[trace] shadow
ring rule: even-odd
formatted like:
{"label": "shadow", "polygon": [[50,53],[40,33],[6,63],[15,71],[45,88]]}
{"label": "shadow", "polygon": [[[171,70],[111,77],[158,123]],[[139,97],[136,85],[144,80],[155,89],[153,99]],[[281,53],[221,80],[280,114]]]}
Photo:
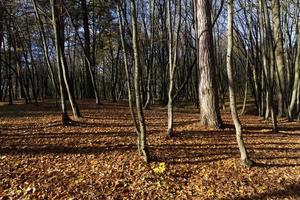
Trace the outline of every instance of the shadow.
{"label": "shadow", "polygon": [[291,198],[296,199],[300,199],[300,183],[297,183],[288,185],[282,190],[270,191],[256,195],[251,196],[247,197],[240,197],[233,199],[236,200],[246,200],[261,199],[259,200],[268,199],[289,199]]}
{"label": "shadow", "polygon": [[[153,160],[157,162],[165,162],[171,164],[193,164],[206,163],[229,159],[230,158],[239,158],[240,155],[234,130],[230,130],[231,126],[226,126],[226,128],[222,130],[190,131],[174,132],[174,137],[166,144],[153,145],[150,147]],[[245,141],[246,146],[249,152],[250,157],[257,160],[265,162],[270,162],[270,164],[258,164],[257,167],[264,167],[268,168],[273,167],[289,167],[300,166],[300,162],[296,160],[300,160],[300,156],[296,156],[300,153],[300,149],[296,145],[300,143],[296,141],[288,142],[284,140],[281,142],[282,137],[289,137],[284,133],[262,132],[250,132],[244,131]],[[260,140],[265,138],[273,139],[264,142]],[[289,156],[287,153],[293,153],[298,154]],[[279,155],[287,155],[281,157]]]}
{"label": "shadow", "polygon": [[78,126],[83,128],[94,127],[102,128],[117,127],[132,127],[132,124],[125,124],[121,122],[122,123],[107,123],[101,122],[97,123],[89,122],[76,121],[72,121],[70,124],[70,126]]}
{"label": "shadow", "polygon": [[[272,126],[270,125],[263,124],[259,125],[255,125],[255,126],[247,124],[246,123],[243,127],[244,129],[249,130],[256,131],[260,131],[262,129],[266,129],[270,130],[271,133],[272,131]],[[278,126],[279,133],[281,133],[281,131],[299,131],[298,135],[299,133],[300,135],[300,126],[296,126],[298,125],[293,126],[289,125],[290,126]]]}
{"label": "shadow", "polygon": [[170,164],[191,164],[206,163],[223,160],[239,156],[238,149],[231,144],[226,143],[218,144],[211,144],[213,143],[205,144],[200,144],[194,143],[196,144],[171,144],[151,145],[150,148],[152,160],[156,162],[164,162]]}
{"label": "shadow", "polygon": [[190,131],[174,132],[174,136],[173,139],[179,138],[183,139],[200,138],[219,138],[219,139],[223,137],[235,137],[235,134],[231,131],[233,130],[214,130],[212,131]]}
{"label": "shadow", "polygon": [[177,127],[183,126],[190,125],[197,123],[201,122],[199,121],[201,120],[190,120],[186,121],[174,122],[174,126]]}
{"label": "shadow", "polygon": [[26,154],[34,154],[32,155],[41,154],[98,154],[106,152],[119,151],[123,151],[123,152],[127,151],[136,150],[136,145],[133,144],[123,145],[104,146],[98,147],[89,146],[81,147],[68,146],[60,145],[51,145],[47,144],[49,145],[38,145],[19,148],[20,147],[16,147],[8,148],[10,147],[0,148],[0,155],[5,155]]}
{"label": "shadow", "polygon": [[[70,125],[71,129],[60,129],[60,121],[55,121],[45,125],[38,122],[30,122],[22,124],[10,128],[10,122],[7,123],[0,133],[0,154],[13,154],[18,153],[29,154],[62,153],[70,154],[74,153],[78,154],[99,153],[113,151],[119,151],[136,150],[135,140],[136,136],[135,131],[130,131],[132,127],[130,112],[127,104],[117,104],[106,102],[100,110],[98,105],[91,105],[90,101],[79,103],[83,108],[82,113],[88,115],[77,121],[72,121]],[[189,114],[198,114],[198,110],[195,109],[177,108],[174,113],[178,115],[178,121],[175,120],[174,126],[182,128],[185,131],[179,132],[174,132],[174,136],[171,140],[165,141],[161,139],[161,135],[155,135],[152,133],[161,133],[166,126],[166,110],[153,107],[153,109],[145,112],[149,138],[152,143],[149,142],[149,151],[153,161],[158,162],[165,162],[171,164],[192,164],[207,163],[234,158],[238,159],[240,155],[236,140],[235,130],[228,113],[224,118],[224,129],[212,130],[205,129],[200,126],[201,131],[190,129],[200,120],[196,117],[190,118],[183,118]],[[267,168],[274,167],[279,167],[300,166],[300,163],[294,163],[299,159],[300,147],[296,147],[297,143],[294,137],[300,137],[300,132],[296,123],[291,126],[282,126],[279,133],[273,133],[269,122],[260,122],[258,118],[253,118],[253,124],[244,124],[243,131],[246,145],[252,158],[259,161],[257,167]],[[20,105],[4,108],[3,116],[10,118],[13,114],[14,110],[18,111],[17,115],[29,117],[43,115],[52,113],[51,110],[54,105],[45,103],[38,107]],[[279,140],[291,137],[295,141],[288,142]],[[60,133],[55,133],[51,127],[57,127]],[[290,156],[288,155],[292,153],[296,153]]]}
{"label": "shadow", "polygon": [[[254,166],[254,167],[265,168],[279,168],[292,167],[296,167],[300,166],[300,162],[299,164],[282,164],[278,163],[280,164],[276,163],[266,163],[256,162]],[[279,158],[277,157],[273,157],[271,158],[264,158],[262,159],[266,159],[275,160]],[[286,158],[290,160],[291,159],[299,160],[299,157],[295,158],[291,158],[288,157]]]}
{"label": "shadow", "polygon": [[[0,127],[0,130],[7,131],[17,131],[28,130],[32,130],[34,126],[34,129],[41,129],[57,127],[62,126],[62,125],[61,121],[53,121],[53,122],[46,124],[48,125],[43,125],[35,123],[27,123],[23,125],[24,127],[13,128],[7,125],[5,126]],[[3,133],[0,133],[0,137],[2,134]]]}
{"label": "shadow", "polygon": [[95,132],[83,132],[85,133],[77,132],[73,132],[53,133],[38,132],[27,134],[29,133],[0,133],[0,139],[6,140],[7,141],[11,140],[26,139],[31,139],[35,140],[44,139],[61,139],[61,140],[69,138],[72,139],[76,138],[97,137],[101,137],[105,136],[110,137],[134,137],[137,135],[133,132],[105,132],[97,131]]}

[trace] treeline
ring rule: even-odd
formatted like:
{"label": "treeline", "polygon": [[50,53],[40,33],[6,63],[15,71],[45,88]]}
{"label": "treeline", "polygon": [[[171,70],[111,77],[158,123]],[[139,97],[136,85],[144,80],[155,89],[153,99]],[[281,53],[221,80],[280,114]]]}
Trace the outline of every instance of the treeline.
{"label": "treeline", "polygon": [[247,99],[254,100],[257,114],[267,119],[272,118],[273,131],[277,131],[277,117],[285,117],[291,120],[300,119],[300,93],[299,74],[300,44],[299,23],[300,0],[257,0],[253,1],[245,0],[123,0],[82,0],[78,1],[62,0],[14,0],[0,2],[0,100],[12,104],[14,100],[23,99],[27,103],[37,103],[42,99],[53,98],[60,99],[62,111],[62,123],[67,125],[70,120],[67,110],[67,101],[71,103],[74,119],[81,116],[76,99],[94,98],[96,105],[107,99],[116,102],[123,99],[128,100],[131,113],[138,137],[139,152],[147,162],[148,157],[145,122],[143,112],[156,102],[168,107],[168,122],[167,137],[173,137],[173,105],[182,101],[193,102],[200,110],[201,123],[209,127],[222,128],[223,124],[220,113],[220,108],[224,107],[228,94],[243,163],[247,165],[251,164],[242,140],[241,127],[237,113],[235,96],[239,96],[238,100],[243,101],[242,114],[245,110]]}

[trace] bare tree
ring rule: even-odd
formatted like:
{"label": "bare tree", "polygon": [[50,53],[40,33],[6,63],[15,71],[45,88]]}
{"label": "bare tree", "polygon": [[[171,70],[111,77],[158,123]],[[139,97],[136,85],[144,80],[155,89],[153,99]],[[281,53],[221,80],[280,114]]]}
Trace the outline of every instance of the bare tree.
{"label": "bare tree", "polygon": [[233,39],[233,11],[234,13],[233,5],[234,1],[233,0],[229,0],[227,1],[228,7],[228,16],[227,33],[228,31],[227,38],[228,41],[227,46],[227,71],[229,90],[229,94],[231,113],[234,124],[236,131],[236,137],[241,157],[241,164],[245,166],[250,166],[254,163],[248,158],[248,154],[243,140],[242,131],[242,127],[237,113],[234,86],[233,74],[232,69],[232,61]]}
{"label": "bare tree", "polygon": [[68,121],[66,103],[66,98],[64,92],[64,86],[65,86],[70,102],[73,112],[74,118],[76,119],[80,117],[81,115],[77,104],[73,94],[70,88],[68,79],[67,66],[66,60],[64,54],[64,40],[62,37],[61,26],[62,28],[62,23],[60,19],[61,15],[60,14],[60,10],[58,9],[59,3],[60,0],[50,0],[51,10],[52,14],[53,26],[55,38],[56,55],[58,71],[58,75],[60,80],[60,88],[63,117],[63,124],[66,124]]}
{"label": "bare tree", "polygon": [[174,38],[173,29],[173,25],[172,27],[173,21],[171,15],[172,15],[171,10],[171,0],[167,0],[166,4],[167,20],[168,35],[169,63],[169,80],[168,101],[168,122],[167,137],[170,138],[172,137],[173,127],[173,97],[174,83],[174,79],[177,62],[177,52],[178,44],[181,19],[181,0],[178,0],[176,3],[177,12],[176,13],[178,14],[177,19],[178,19],[177,23],[177,27],[176,31],[175,40],[172,38]]}
{"label": "bare tree", "polygon": [[141,73],[139,45],[138,40],[139,40],[138,31],[136,3],[135,0],[131,0],[131,12],[132,34],[132,43],[134,59],[134,81],[135,95],[136,109],[139,127],[139,131],[138,140],[137,142],[140,155],[141,155],[145,162],[148,162],[149,158],[149,154],[147,146],[147,141],[146,134],[147,134],[142,104],[141,91],[141,84],[140,86],[141,81],[140,77]]}

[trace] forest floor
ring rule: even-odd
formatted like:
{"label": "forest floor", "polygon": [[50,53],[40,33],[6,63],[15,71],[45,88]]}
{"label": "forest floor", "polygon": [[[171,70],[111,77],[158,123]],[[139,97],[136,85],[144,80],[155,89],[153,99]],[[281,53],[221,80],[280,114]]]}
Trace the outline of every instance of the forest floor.
{"label": "forest floor", "polygon": [[145,164],[138,155],[136,145],[136,137],[132,125],[129,110],[126,103],[113,103],[105,102],[99,106],[94,105],[92,101],[80,101],[81,111],[84,117],[68,126],[61,126],[59,110],[54,103],[42,103],[38,106],[21,104],[0,106],[0,199],[152,199],[300,199],[300,122],[288,122],[284,119],[279,119],[279,133],[271,133],[271,123],[249,113],[240,117],[244,128],[245,142],[251,157],[258,164],[251,168],[242,168],[239,163],[239,153],[235,138],[235,132],[228,112],[223,112],[222,117],[227,128],[220,130],[209,130],[199,124],[198,110],[191,106],[175,107],[175,137],[169,141],[165,139],[167,116],[166,109],[156,106],[149,110],[145,111],[147,126],[149,148],[152,160],[149,164]]}

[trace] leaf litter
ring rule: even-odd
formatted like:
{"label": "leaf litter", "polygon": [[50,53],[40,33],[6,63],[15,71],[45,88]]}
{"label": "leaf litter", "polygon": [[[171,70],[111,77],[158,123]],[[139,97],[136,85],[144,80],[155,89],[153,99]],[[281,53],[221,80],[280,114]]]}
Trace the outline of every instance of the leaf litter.
{"label": "leaf litter", "polygon": [[147,127],[149,148],[152,161],[148,164],[143,163],[138,155],[136,145],[136,136],[133,129],[130,114],[126,102],[122,102],[117,104],[105,102],[99,107],[88,101],[80,101],[81,111],[84,117],[68,126],[60,126],[60,110],[52,103],[42,103],[38,106],[17,104],[12,106],[2,105],[0,111],[0,199],[179,199],[300,199],[300,129],[299,122],[289,122],[283,118],[279,120],[280,133],[271,133],[271,123],[249,113],[241,117],[243,127],[244,137],[250,156],[258,164],[251,168],[244,168],[239,165],[239,153],[235,139],[235,132],[228,112],[224,111],[222,115],[226,128],[222,130],[213,130],[207,129],[199,124],[199,115],[197,109],[190,106],[175,108],[175,137],[168,141],[165,136],[167,117],[166,109],[155,106],[145,111]]}

